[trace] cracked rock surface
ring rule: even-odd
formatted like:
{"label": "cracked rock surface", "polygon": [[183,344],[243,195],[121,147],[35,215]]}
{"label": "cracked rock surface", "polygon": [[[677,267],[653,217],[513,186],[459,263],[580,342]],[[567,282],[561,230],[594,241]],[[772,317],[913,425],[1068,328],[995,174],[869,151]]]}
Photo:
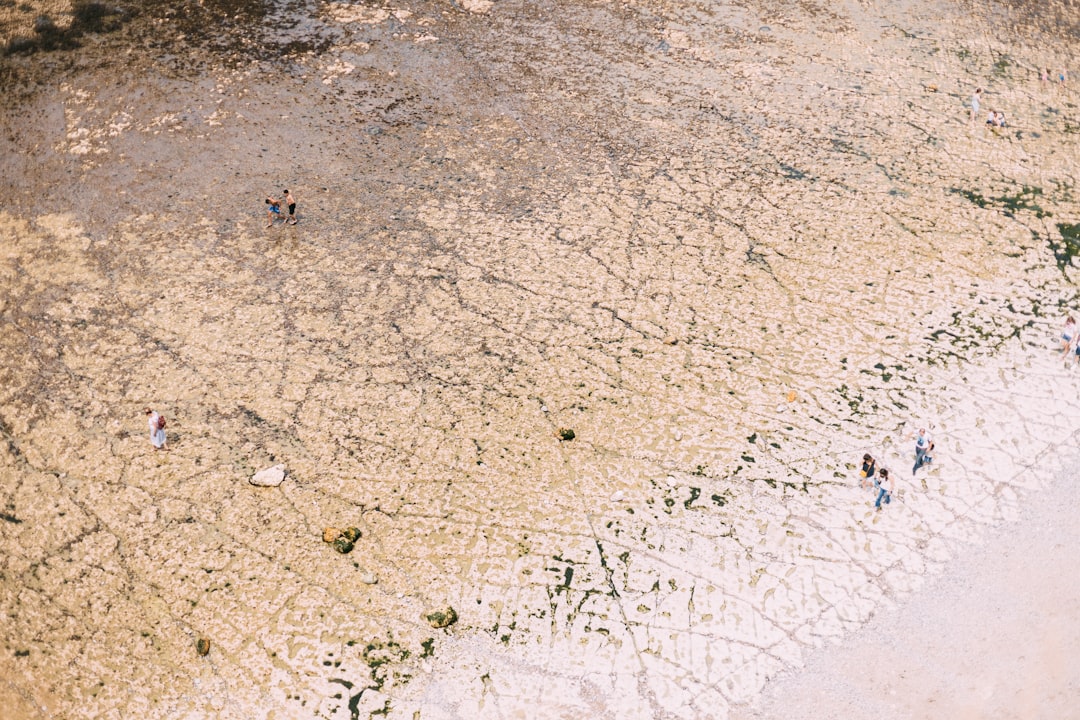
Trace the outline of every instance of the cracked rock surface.
{"label": "cracked rock surface", "polygon": [[[1005,6],[996,14],[921,1],[884,4],[454,1],[383,3],[205,1],[196,8],[153,2],[93,27],[48,4],[71,44],[11,45],[24,32],[20,7],[0,7],[0,30],[14,52],[0,59],[9,99],[0,112],[0,234],[0,694],[23,717],[725,718],[808,652],[862,627],[882,604],[906,596],[991,524],[1011,519],[1077,447],[1080,383],[1054,352],[1064,316],[1079,309],[1074,256],[1080,249],[1077,92],[1040,82],[1035,67],[1076,67],[1074,30]],[[898,493],[880,514],[855,472],[864,451],[895,472]],[[968,99],[976,86],[1010,121],[996,132],[968,119]],[[266,227],[264,196],[297,195],[299,225]],[[911,433],[932,426],[936,462],[911,477]],[[168,415],[168,452],[151,449],[143,407]],[[324,527],[359,530],[348,555],[324,543]],[[248,479],[277,464],[288,468],[285,483],[258,489]]]}

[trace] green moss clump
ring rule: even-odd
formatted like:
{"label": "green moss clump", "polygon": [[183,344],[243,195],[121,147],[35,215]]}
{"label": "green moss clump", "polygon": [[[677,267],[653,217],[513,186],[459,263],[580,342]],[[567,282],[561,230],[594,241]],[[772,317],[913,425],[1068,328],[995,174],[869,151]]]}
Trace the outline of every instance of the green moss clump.
{"label": "green moss clump", "polygon": [[425,616],[426,621],[434,628],[439,629],[448,627],[458,621],[458,615],[452,607],[448,606],[441,610],[435,611]]}

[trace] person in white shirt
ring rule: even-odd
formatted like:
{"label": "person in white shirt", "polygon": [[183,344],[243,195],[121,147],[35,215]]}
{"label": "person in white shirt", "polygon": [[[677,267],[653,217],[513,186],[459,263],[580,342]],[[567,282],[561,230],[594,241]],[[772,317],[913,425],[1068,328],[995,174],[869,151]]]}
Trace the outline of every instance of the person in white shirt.
{"label": "person in white shirt", "polygon": [[148,424],[150,431],[150,439],[155,450],[168,449],[166,445],[167,440],[164,427],[165,423],[160,414],[148,407],[144,411],[148,419]]}
{"label": "person in white shirt", "polygon": [[1064,327],[1060,338],[1062,345],[1062,358],[1065,359],[1068,355],[1073,344],[1077,337],[1077,325],[1074,317],[1070,315],[1066,319]]}
{"label": "person in white shirt", "polygon": [[934,444],[929,433],[924,429],[920,428],[915,439],[915,463],[913,469],[913,477],[923,465],[931,463],[933,458],[929,453],[933,450]]}

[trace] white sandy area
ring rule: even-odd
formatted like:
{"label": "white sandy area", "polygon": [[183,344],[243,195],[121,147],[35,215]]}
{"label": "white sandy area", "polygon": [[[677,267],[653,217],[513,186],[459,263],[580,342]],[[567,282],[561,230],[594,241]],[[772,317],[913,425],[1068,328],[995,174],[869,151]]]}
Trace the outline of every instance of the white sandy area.
{"label": "white sandy area", "polygon": [[867,625],[838,644],[809,653],[805,667],[775,679],[752,707],[733,711],[732,720],[845,718],[849,720],[919,718],[975,719],[1040,718],[1061,720],[1080,717],[1080,552],[1080,528],[1075,520],[1075,480],[1080,467],[1074,463],[1046,489],[1032,496],[1016,522],[999,524],[987,532],[985,544],[961,545],[960,556],[916,593],[878,611]]}

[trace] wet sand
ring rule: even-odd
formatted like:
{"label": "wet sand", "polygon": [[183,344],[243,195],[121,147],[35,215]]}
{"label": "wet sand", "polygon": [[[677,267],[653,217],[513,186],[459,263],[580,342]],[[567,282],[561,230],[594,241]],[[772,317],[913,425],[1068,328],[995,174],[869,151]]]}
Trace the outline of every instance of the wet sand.
{"label": "wet sand", "polygon": [[[1077,446],[1079,372],[1068,373],[1052,350],[1064,315],[1076,309],[1080,216],[1076,93],[1038,82],[1035,65],[1076,66],[1076,46],[1063,29],[1028,27],[1020,14],[917,2],[849,7],[509,2],[378,4],[206,2],[186,15],[156,2],[111,30],[80,35],[81,47],[3,58],[11,102],[0,113],[0,133],[17,151],[0,155],[0,596],[3,691],[46,717],[503,717],[724,718],[753,704],[772,679],[874,621],[1047,491],[1060,449]],[[897,502],[879,514],[854,479],[856,460],[869,449],[902,477]],[[265,228],[264,197],[288,187],[298,196],[300,225]],[[939,439],[938,463],[910,479],[911,431],[926,423]],[[976,85],[1013,123],[997,133],[967,119],[967,99]],[[152,451],[142,410],[151,405],[169,417],[169,452]],[[361,531],[349,555],[324,542],[326,527]],[[254,472],[283,462],[287,476],[278,488],[250,485]]]}

